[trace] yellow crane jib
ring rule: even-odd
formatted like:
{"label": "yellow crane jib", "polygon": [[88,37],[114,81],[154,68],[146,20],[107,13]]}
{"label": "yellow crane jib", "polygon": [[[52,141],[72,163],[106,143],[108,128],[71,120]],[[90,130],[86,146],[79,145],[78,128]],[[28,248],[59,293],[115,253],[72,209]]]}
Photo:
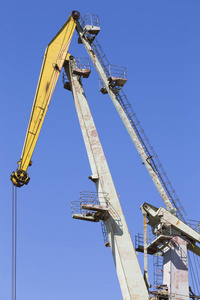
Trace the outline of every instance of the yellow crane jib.
{"label": "yellow crane jib", "polygon": [[64,25],[52,40],[47,47],[44,55],[43,62],[36,91],[32,109],[24,144],[21,157],[18,163],[19,165],[18,169],[11,174],[11,181],[15,186],[20,187],[28,183],[30,179],[27,171],[28,167],[32,164],[31,159],[33,152],[35,148],[40,131],[56,85],[58,79],[62,68],[68,53],[68,49],[78,20],[80,17],[80,13],[77,11],[72,11],[71,15]]}

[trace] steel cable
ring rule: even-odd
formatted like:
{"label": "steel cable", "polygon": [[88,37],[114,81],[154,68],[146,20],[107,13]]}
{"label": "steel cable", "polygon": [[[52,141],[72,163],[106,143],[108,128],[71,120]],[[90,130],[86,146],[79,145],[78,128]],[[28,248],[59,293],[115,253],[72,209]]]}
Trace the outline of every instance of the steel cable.
{"label": "steel cable", "polygon": [[12,189],[12,277],[11,296],[11,300],[16,300],[16,268],[17,250],[17,189],[13,184]]}

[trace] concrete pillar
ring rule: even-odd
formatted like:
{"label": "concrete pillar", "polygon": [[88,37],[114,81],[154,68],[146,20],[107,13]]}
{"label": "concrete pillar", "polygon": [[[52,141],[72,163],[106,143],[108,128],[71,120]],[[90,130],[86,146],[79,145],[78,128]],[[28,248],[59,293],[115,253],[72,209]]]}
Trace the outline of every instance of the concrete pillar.
{"label": "concrete pillar", "polygon": [[171,241],[171,248],[166,247],[164,255],[163,274],[163,284],[167,284],[168,288],[169,295],[169,299],[178,300],[189,300],[189,291],[188,270],[187,247],[188,242],[187,242],[186,238],[179,236],[174,236]]}

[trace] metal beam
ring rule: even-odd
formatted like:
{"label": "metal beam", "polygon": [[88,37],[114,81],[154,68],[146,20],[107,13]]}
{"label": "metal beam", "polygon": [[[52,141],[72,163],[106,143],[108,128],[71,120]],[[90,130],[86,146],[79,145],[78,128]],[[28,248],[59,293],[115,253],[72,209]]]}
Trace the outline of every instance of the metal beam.
{"label": "metal beam", "polygon": [[[98,135],[87,101],[79,76],[72,74],[69,64],[65,64],[65,70],[69,79],[80,124],[90,164],[92,172],[91,178],[95,185],[98,193],[108,193],[109,203],[109,213],[110,217],[105,221],[106,228],[107,230],[112,253],[122,293],[124,299],[130,299],[145,300],[149,299],[148,293],[139,264],[127,226],[113,181],[106,160]],[[100,205],[105,204],[100,202]]]}
{"label": "metal beam", "polygon": [[86,35],[85,35],[83,30],[79,22],[77,22],[77,24],[76,29],[83,44],[96,69],[101,79],[104,86],[107,91],[125,126],[137,150],[153,181],[160,195],[166,206],[169,211],[174,211],[174,208],[172,204],[156,173],[154,171],[145,152],[143,147],[134,130],[123,108],[120,104],[115,94],[110,87],[110,85],[107,77],[104,70],[95,53],[91,45],[90,40],[89,42]]}
{"label": "metal beam", "polygon": [[193,242],[193,243],[196,242],[200,243],[200,234],[185,223],[178,219],[179,218],[173,215],[164,208],[163,207],[157,208],[147,203],[144,203],[141,207],[142,211],[144,210],[148,213],[149,225],[153,226],[159,223],[165,224],[167,226],[172,226],[173,229],[177,231],[171,233],[174,235],[176,234],[179,235],[183,235]]}

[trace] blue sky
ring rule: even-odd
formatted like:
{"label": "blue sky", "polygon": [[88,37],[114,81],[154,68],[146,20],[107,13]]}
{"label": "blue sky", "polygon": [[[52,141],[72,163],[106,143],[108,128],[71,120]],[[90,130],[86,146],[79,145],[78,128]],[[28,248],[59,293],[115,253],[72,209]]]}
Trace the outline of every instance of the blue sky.
{"label": "blue sky", "polygon": [[[61,0],[55,1],[8,1],[0,2],[1,62],[0,78],[1,82],[0,96],[1,100],[1,154],[0,241],[0,300],[10,300],[11,288],[11,189],[10,174],[18,167],[16,163],[20,157],[44,53],[47,45],[67,19],[72,10],[79,10],[81,14],[91,13],[99,15],[101,29],[98,40],[111,63],[127,67],[128,80],[124,90],[161,162],[187,213],[188,219],[198,220],[200,208],[198,193],[200,164],[199,159],[200,141],[199,136],[200,62],[199,58],[200,48],[200,0],[162,0],[120,1],[73,1],[73,3]],[[110,249],[104,247],[100,224],[92,224],[71,219],[71,201],[78,200],[79,191],[95,191],[94,184],[87,179],[91,173],[73,101],[72,95],[62,88],[62,80],[58,81],[33,157],[33,166],[28,170],[31,180],[29,185],[18,190],[18,247],[17,270],[17,296],[19,300],[84,299],[122,299]],[[92,66],[92,74],[83,82],[87,97],[122,206],[132,238],[142,230],[142,215],[139,208],[143,202],[148,202],[156,206],[162,206],[162,202],[129,137],[108,95],[103,96],[98,90],[98,75]],[[88,57],[82,45],[77,45],[77,37],[75,33],[69,52],[75,56]],[[139,258],[142,267],[142,258],[139,254]]]}

